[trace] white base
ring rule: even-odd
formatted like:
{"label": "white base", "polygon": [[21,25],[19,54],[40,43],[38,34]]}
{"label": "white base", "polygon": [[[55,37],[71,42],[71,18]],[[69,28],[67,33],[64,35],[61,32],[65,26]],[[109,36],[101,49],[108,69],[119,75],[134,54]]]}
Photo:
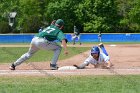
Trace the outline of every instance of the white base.
{"label": "white base", "polygon": [[112,45],[114,44],[110,45],[111,46],[115,47],[117,45]]}
{"label": "white base", "polygon": [[58,70],[76,70],[77,68],[73,66],[65,66],[58,68]]}

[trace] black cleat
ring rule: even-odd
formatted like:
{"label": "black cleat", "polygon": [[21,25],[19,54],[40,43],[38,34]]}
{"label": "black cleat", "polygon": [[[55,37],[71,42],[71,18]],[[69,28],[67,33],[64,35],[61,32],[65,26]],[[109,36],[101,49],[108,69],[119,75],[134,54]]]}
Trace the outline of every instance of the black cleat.
{"label": "black cleat", "polygon": [[11,70],[15,70],[15,65],[13,64],[8,68]]}
{"label": "black cleat", "polygon": [[58,68],[57,64],[50,64],[51,71],[52,70],[57,70],[59,67]]}

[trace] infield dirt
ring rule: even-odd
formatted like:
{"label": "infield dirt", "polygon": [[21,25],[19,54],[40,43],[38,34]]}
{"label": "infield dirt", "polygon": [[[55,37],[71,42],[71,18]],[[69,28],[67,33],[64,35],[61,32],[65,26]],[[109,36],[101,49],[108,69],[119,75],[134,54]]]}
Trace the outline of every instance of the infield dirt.
{"label": "infield dirt", "polygon": [[[123,44],[118,44],[115,46],[110,46],[110,44],[105,44],[105,47],[109,54],[111,61],[113,64],[114,65],[112,69],[111,70],[105,69],[98,69],[100,68],[95,69],[92,65],[87,66],[86,69],[82,70],[77,69],[79,70],[63,71],[53,71],[49,70],[49,62],[36,62],[24,63],[16,68],[16,71],[10,71],[9,68],[10,64],[1,64],[0,67],[0,75],[18,75],[17,73],[19,73],[19,75],[37,75],[35,74],[40,75],[38,74],[39,72],[41,76],[43,73],[40,73],[40,71],[44,71],[48,73],[50,74],[59,75],[107,75],[124,74],[136,74],[140,75],[140,44],[127,44],[121,45]],[[65,60],[60,60],[59,59],[58,64],[60,67],[65,66],[73,66],[71,65],[76,64],[78,65],[84,61],[88,56],[90,52],[90,48],[89,51],[84,52]],[[78,45],[70,45],[67,47],[91,47],[96,44],[86,44],[80,45],[76,44]],[[8,45],[5,47],[14,47],[15,45]],[[6,45],[0,45],[0,47],[4,47]],[[28,47],[26,44],[25,47]],[[22,48],[24,46],[23,44]],[[35,72],[36,70],[36,74]],[[69,52],[70,54],[70,51]],[[29,73],[30,71],[30,74]]]}

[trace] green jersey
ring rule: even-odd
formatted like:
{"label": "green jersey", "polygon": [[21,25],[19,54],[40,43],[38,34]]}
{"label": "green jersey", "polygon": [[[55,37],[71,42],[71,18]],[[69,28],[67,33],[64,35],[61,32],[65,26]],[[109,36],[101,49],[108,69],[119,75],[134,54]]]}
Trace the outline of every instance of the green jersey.
{"label": "green jersey", "polygon": [[61,40],[65,39],[65,35],[64,34],[58,27],[54,25],[50,25],[50,26],[44,29],[42,29],[44,30],[36,35],[36,36],[41,38],[45,38],[49,41],[53,41],[56,40],[63,41]]}

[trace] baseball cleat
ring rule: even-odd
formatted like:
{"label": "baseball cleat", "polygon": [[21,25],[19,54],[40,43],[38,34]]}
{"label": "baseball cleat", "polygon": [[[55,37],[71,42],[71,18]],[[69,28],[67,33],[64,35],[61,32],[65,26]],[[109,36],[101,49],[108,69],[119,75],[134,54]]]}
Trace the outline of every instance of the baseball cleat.
{"label": "baseball cleat", "polygon": [[13,64],[8,68],[11,70],[15,70],[15,65]]}
{"label": "baseball cleat", "polygon": [[103,43],[100,43],[98,46],[101,48],[102,47],[104,47]]}
{"label": "baseball cleat", "polygon": [[58,70],[59,66],[58,68],[57,64],[50,64],[50,69],[53,70]]}

